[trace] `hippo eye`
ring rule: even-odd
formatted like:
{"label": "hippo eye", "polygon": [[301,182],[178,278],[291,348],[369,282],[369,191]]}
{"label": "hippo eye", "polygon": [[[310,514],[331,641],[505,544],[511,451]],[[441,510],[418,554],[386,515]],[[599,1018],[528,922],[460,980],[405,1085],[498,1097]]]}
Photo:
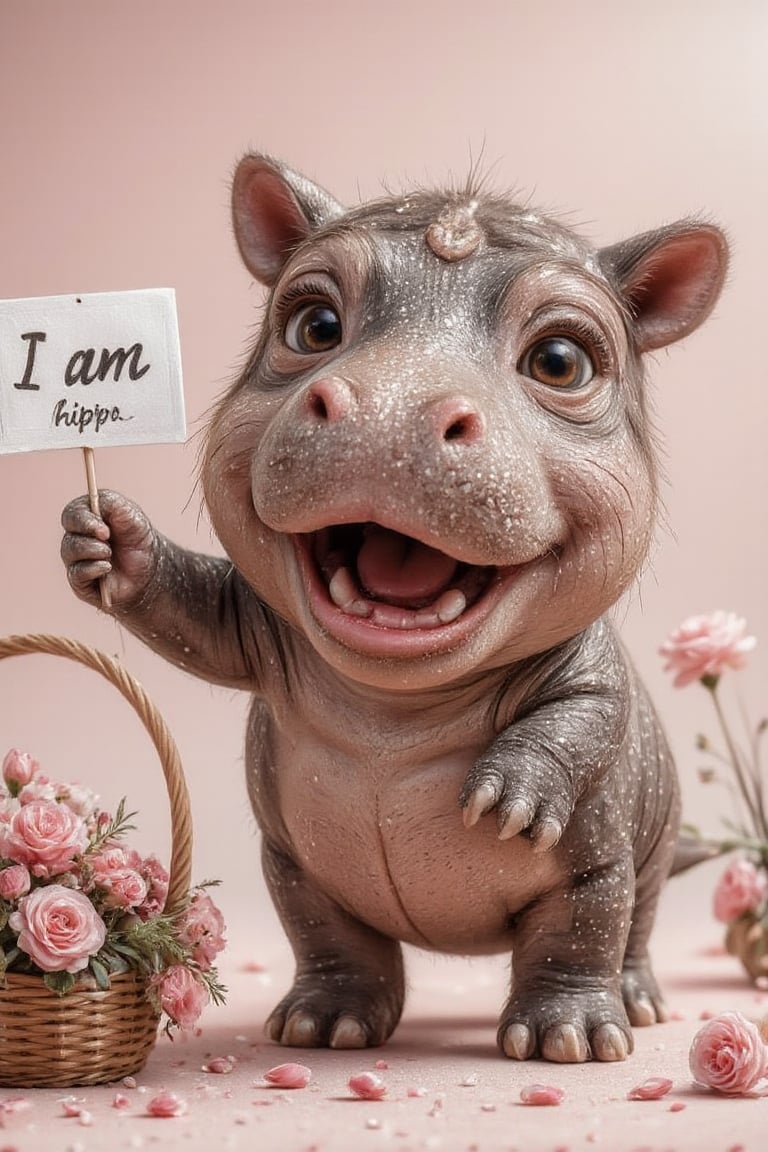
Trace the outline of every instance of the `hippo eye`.
{"label": "hippo eye", "polygon": [[524,356],[520,367],[523,374],[545,385],[561,389],[576,389],[588,383],[594,374],[593,364],[583,348],[574,340],[561,336],[545,338],[532,346]]}
{"label": "hippo eye", "polygon": [[342,331],[340,318],[334,308],[327,304],[314,302],[300,306],[289,318],[285,328],[284,340],[287,345],[292,351],[302,354],[323,353],[335,347],[341,342]]}

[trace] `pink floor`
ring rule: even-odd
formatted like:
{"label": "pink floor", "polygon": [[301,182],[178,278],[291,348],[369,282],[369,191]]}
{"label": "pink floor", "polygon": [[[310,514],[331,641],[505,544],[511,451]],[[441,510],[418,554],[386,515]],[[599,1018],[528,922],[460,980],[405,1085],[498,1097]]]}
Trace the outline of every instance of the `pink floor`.
{"label": "pink floor", "polygon": [[[701,881],[690,875],[673,880],[665,895],[654,942],[657,969],[676,1020],[636,1032],[635,1055],[620,1065],[555,1066],[537,1062],[519,1065],[500,1058],[494,1046],[495,1012],[504,995],[505,965],[499,960],[450,960],[417,954],[410,956],[410,992],[404,1019],[388,1047],[361,1053],[287,1050],[262,1041],[262,1021],[290,978],[291,962],[282,940],[261,937],[242,922],[229,925],[230,948],[221,969],[230,990],[227,1007],[208,1011],[200,1037],[172,1043],[161,1037],[135,1089],[119,1085],[71,1091],[88,1115],[66,1118],[62,1102],[67,1090],[0,1091],[0,1102],[23,1095],[29,1106],[5,1116],[0,1152],[103,1152],[107,1149],[238,1149],[295,1152],[444,1150],[450,1152],[571,1152],[602,1147],[607,1152],[763,1152],[768,1146],[768,1099],[725,1099],[693,1089],[686,1056],[702,1013],[736,1009],[757,1019],[768,1009],[768,996],[748,987],[735,961],[719,951],[720,928],[706,916],[690,914],[703,905]],[[310,1065],[313,1075],[308,1088],[292,1092],[261,1086],[265,1070],[289,1059]],[[353,1099],[346,1083],[353,1073],[376,1070],[389,1087],[383,1102]],[[534,1108],[520,1104],[520,1089],[537,1081],[562,1087],[566,1096],[558,1107]],[[163,1088],[178,1094],[188,1103],[186,1114],[173,1120],[148,1117],[146,1104]],[[627,1091],[651,1075],[672,1078],[674,1087],[663,1101],[627,1102]],[[220,1075],[204,1069],[209,1059],[234,1056],[233,1071]],[[129,1106],[120,1110],[113,1105],[117,1091],[128,1097]]]}

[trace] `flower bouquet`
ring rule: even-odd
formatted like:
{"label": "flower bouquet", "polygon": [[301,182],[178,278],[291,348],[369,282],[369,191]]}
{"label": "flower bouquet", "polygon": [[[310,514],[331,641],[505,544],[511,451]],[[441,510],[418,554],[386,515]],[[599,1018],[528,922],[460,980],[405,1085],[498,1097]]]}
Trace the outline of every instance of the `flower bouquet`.
{"label": "flower bouquet", "polygon": [[700,841],[724,853],[737,850],[741,853],[725,870],[715,890],[713,908],[715,917],[727,925],[726,948],[739,958],[752,981],[768,982],[768,809],[766,805],[766,787],[761,760],[761,743],[768,725],[768,718],[760,721],[745,746],[735,738],[720,696],[720,680],[725,671],[743,668],[757,641],[746,633],[746,622],[732,613],[720,611],[687,619],[659,649],[678,688],[698,681],[709,694],[720,731],[721,747],[700,733],[695,742],[698,750],[710,757],[710,763],[698,771],[702,783],[723,783],[733,795],[734,816],[723,821],[729,834],[721,838],[705,838],[695,827],[686,830]]}
{"label": "flower bouquet", "polygon": [[46,776],[30,755],[13,749],[3,758],[0,782],[0,1086],[66,1086],[107,1082],[138,1071],[149,1056],[162,1017],[167,1030],[192,1028],[207,1002],[221,1003],[224,993],[213,962],[224,944],[224,921],[203,884],[190,891],[191,823],[188,795],[175,743],[143,691],[114,660],[75,643],[53,637],[31,636],[0,639],[0,657],[41,651],[75,660],[103,674],[132,703],[159,753],[171,805],[171,865],[168,873],[154,855],[142,857],[125,843],[132,816],[121,802],[114,816],[99,809],[97,795],[82,786],[58,783]]}

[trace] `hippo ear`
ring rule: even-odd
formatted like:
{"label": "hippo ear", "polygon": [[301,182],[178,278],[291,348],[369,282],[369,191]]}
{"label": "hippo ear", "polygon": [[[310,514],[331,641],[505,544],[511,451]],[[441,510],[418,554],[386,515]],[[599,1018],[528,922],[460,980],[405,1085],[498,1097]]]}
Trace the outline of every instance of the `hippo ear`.
{"label": "hippo ear", "polygon": [[270,287],[275,282],[286,260],[293,250],[314,231],[342,215],[345,210],[325,190],[276,161],[260,154],[248,154],[240,161],[234,177],[232,193],[232,207],[235,235],[243,261],[255,278]]}
{"label": "hippo ear", "polygon": [[640,235],[600,251],[598,256],[602,269],[624,299],[633,318],[633,329],[638,349],[644,352],[665,346],[688,335],[706,319],[714,306],[722,288],[728,263],[728,248],[724,234],[715,226],[684,220],[666,227]]}

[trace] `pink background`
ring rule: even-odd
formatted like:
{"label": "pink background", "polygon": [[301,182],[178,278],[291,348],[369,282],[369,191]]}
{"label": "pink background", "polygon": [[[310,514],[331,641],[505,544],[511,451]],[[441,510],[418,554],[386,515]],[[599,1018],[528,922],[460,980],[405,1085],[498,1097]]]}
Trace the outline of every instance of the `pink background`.
{"label": "pink background", "polygon": [[[97,452],[98,482],[133,496],[164,532],[189,547],[215,551],[195,482],[195,437],[213,400],[238,371],[263,297],[239,263],[229,225],[228,184],[237,157],[252,146],[282,157],[350,203],[411,183],[461,179],[480,153],[498,188],[514,187],[543,207],[564,211],[600,244],[695,212],[724,224],[734,247],[729,283],[712,319],[700,333],[651,361],[652,395],[664,446],[665,512],[649,568],[617,614],[627,643],[650,684],[678,755],[688,818],[715,828],[728,803],[722,790],[697,783],[696,730],[714,731],[704,694],[696,687],[678,694],[661,673],[655,648],[683,616],[720,607],[743,613],[762,643],[738,687],[754,721],[765,712],[768,632],[766,493],[765,241],[768,7],[759,0],[650,0],[638,6],[591,0],[392,2],[267,3],[256,0],[135,0],[129,5],[92,0],[3,0],[0,17],[0,298],[166,286],[177,291],[190,444]],[[66,634],[120,656],[158,704],[178,740],[192,792],[197,837],[195,876],[222,878],[220,901],[231,921],[232,954],[289,964],[259,873],[256,837],[241,776],[245,697],[187,679],[71,595],[58,556],[60,510],[85,484],[78,452],[0,456],[0,633],[43,631]],[[88,674],[43,657],[27,657],[0,668],[1,745],[33,749],[55,776],[85,779],[112,802],[125,792],[141,811],[142,843],[159,850],[167,825],[160,780],[143,734],[112,691]],[[669,889],[666,925],[708,918],[712,873]]]}

